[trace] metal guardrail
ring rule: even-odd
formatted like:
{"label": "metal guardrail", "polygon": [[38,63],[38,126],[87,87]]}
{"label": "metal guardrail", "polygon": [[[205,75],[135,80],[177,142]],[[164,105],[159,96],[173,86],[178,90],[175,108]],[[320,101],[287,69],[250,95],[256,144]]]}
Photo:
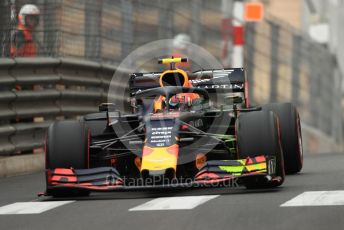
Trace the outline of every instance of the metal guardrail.
{"label": "metal guardrail", "polygon": [[31,150],[43,146],[45,130],[51,122],[57,119],[74,119],[79,116],[87,113],[96,112],[100,103],[107,101],[108,86],[115,70],[113,66],[105,65],[93,62],[72,59],[38,58],[20,58],[12,59],[0,58],[0,155],[7,155],[27,150]]}

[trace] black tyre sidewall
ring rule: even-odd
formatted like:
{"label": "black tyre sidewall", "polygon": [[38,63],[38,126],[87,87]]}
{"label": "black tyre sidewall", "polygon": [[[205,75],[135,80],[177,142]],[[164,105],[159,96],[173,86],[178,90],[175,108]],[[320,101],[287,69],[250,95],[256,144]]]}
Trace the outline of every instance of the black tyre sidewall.
{"label": "black tyre sidewall", "polygon": [[303,158],[302,141],[300,120],[298,112],[296,108],[290,103],[274,103],[263,106],[263,110],[272,111],[278,116],[280,122],[281,136],[281,141],[284,157],[285,170],[287,174],[293,174],[297,173],[302,170],[303,162]]}
{"label": "black tyre sidewall", "polygon": [[[88,168],[89,161],[88,157],[89,139],[89,130],[85,126],[83,122],[75,121],[58,121],[60,122],[55,122],[48,128],[46,140],[46,160],[47,178],[48,176],[48,170],[52,170],[56,168],[66,168],[83,169]],[[56,197],[64,197],[87,196],[91,193],[89,191],[70,188],[50,189],[47,182],[47,194]]]}
{"label": "black tyre sidewall", "polygon": [[284,170],[284,165],[283,154],[280,140],[279,127],[279,122],[277,116],[273,112],[269,111],[256,111],[254,112],[242,113],[239,117],[236,123],[237,136],[238,158],[255,157],[261,155],[276,156],[276,175],[282,179],[279,183],[271,184],[262,184],[264,183],[250,184],[246,185],[247,188],[273,187],[281,185],[283,183],[285,175]]}
{"label": "black tyre sidewall", "polygon": [[67,168],[82,169],[87,168],[88,164],[88,131],[82,122],[76,121],[62,121],[53,123],[49,128],[47,136],[46,157],[46,169],[63,168]]}

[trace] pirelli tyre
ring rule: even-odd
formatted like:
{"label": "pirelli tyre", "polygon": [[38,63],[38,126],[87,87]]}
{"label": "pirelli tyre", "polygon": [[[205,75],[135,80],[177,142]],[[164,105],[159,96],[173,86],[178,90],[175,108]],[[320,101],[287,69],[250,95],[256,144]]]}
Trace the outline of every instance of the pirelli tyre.
{"label": "pirelli tyre", "polygon": [[[48,128],[46,144],[46,169],[52,170],[56,168],[65,168],[84,169],[88,167],[88,152],[89,142],[88,144],[89,136],[88,130],[85,126],[83,122],[77,121],[58,121],[60,122],[55,122]],[[59,197],[68,196],[84,196],[89,195],[89,191],[79,190],[67,190],[63,189],[57,190],[55,189],[51,191],[47,190],[48,195]]]}
{"label": "pirelli tyre", "polygon": [[263,106],[263,110],[272,111],[278,116],[280,125],[281,133],[281,143],[283,151],[284,159],[285,172],[288,174],[294,174],[300,172],[302,168],[303,164],[303,152],[301,130],[300,119],[299,114],[297,110],[293,104],[289,103],[274,103]]}
{"label": "pirelli tyre", "polygon": [[280,186],[283,182],[285,177],[283,159],[282,149],[279,138],[279,126],[277,117],[272,111],[255,111],[253,112],[241,113],[236,122],[236,126],[237,146],[239,158],[255,157],[261,155],[274,156],[276,160],[276,178],[273,182],[265,180],[258,179],[254,177],[247,177],[244,181],[244,185],[248,188],[267,188]]}

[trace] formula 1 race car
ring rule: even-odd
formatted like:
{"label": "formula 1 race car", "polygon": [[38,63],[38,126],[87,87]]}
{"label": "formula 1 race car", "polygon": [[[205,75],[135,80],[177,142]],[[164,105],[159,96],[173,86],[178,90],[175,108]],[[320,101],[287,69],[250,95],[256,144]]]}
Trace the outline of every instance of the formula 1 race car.
{"label": "formula 1 race car", "polygon": [[161,72],[130,74],[129,91],[132,113],[122,114],[113,103],[105,103],[99,106],[99,112],[83,116],[79,121],[57,121],[48,128],[46,147],[46,195],[57,196],[86,196],[92,191],[117,191],[143,189],[163,189],[168,188],[230,186],[242,185],[248,188],[270,188],[280,186],[285,178],[285,173],[292,174],[299,172],[302,168],[303,158],[300,119],[296,108],[290,103],[274,103],[259,107],[249,106],[248,87],[244,69],[240,68],[205,70],[188,72],[174,67],[177,62],[187,62],[186,58],[173,58],[161,59],[159,63],[171,65],[168,70]]}

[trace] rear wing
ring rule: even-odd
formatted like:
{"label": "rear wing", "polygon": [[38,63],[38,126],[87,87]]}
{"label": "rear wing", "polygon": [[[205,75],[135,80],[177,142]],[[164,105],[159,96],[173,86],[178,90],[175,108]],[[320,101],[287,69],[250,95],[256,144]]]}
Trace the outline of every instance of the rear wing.
{"label": "rear wing", "polygon": [[[207,90],[210,95],[220,93],[240,92],[244,94],[245,104],[248,108],[248,100],[247,83],[245,71],[243,68],[229,68],[227,69],[204,70],[188,73],[188,80],[192,85],[194,87],[201,88]],[[133,97],[137,92],[148,89],[160,87],[159,81],[161,76],[162,72],[153,72],[149,73],[137,73],[131,74],[129,84],[130,96]]]}

